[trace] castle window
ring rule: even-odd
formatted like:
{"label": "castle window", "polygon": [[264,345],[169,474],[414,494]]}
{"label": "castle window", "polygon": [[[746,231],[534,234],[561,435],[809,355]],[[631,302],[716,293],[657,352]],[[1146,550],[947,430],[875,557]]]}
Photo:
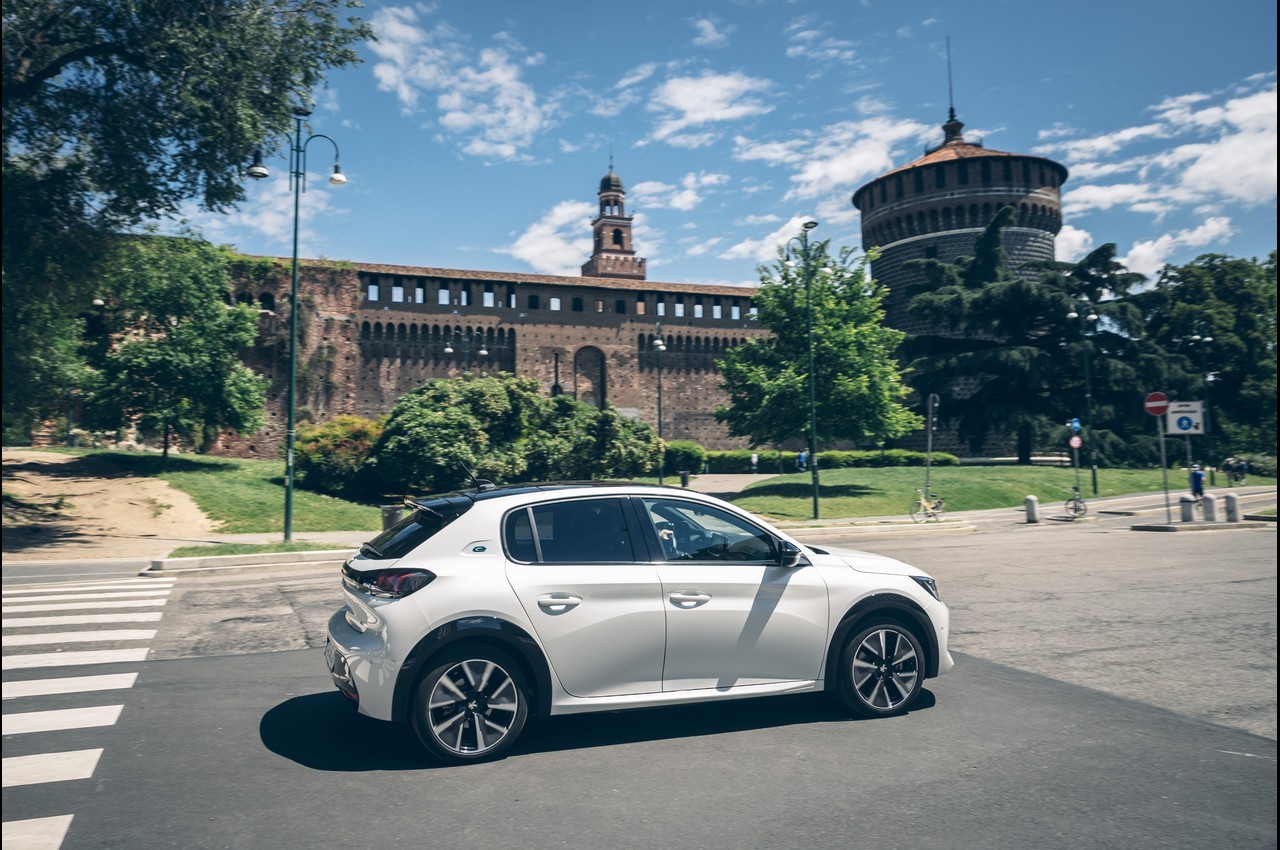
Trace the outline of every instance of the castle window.
{"label": "castle window", "polygon": [[415,285],[414,302],[422,305],[425,301],[425,287],[423,283],[420,282]]}
{"label": "castle window", "polygon": [[1022,165],[1023,183],[1029,187],[1031,183],[1031,168],[1029,162],[1024,161]]}
{"label": "castle window", "polygon": [[627,303],[625,299],[617,299],[615,302],[615,312],[619,314],[626,314],[627,310]]}
{"label": "castle window", "polygon": [[624,245],[623,231],[619,228],[615,228],[612,232],[612,241],[614,245],[621,247]]}
{"label": "castle window", "polygon": [[274,312],[275,308],[275,299],[273,294],[269,292],[264,292],[259,297],[259,302],[261,309]]}
{"label": "castle window", "polygon": [[946,169],[941,166],[935,167],[936,184],[936,188],[941,189],[946,188]]}
{"label": "castle window", "polygon": [[898,199],[902,199],[904,194],[904,186],[903,175],[899,174],[895,176],[894,186],[895,198]]}
{"label": "castle window", "polygon": [[712,305],[712,319],[723,319],[723,310],[722,306],[718,303]]}
{"label": "castle window", "polygon": [[368,301],[375,302],[379,300],[379,285],[375,282],[377,278],[371,278],[367,286],[366,296]]}
{"label": "castle window", "polygon": [[595,312],[601,315],[604,311],[604,303],[603,299],[595,299]]}
{"label": "castle window", "polygon": [[438,290],[437,297],[437,305],[450,305],[450,292],[447,284],[441,283]]}
{"label": "castle window", "polygon": [[959,183],[966,186],[969,182],[968,164],[964,162],[959,162]]}
{"label": "castle window", "polygon": [[887,192],[887,183],[883,182],[880,185],[880,201],[883,203],[888,201]]}
{"label": "castle window", "polygon": [[916,169],[913,175],[913,187],[916,192],[924,192],[924,175],[922,170]]}
{"label": "castle window", "polygon": [[400,303],[404,301],[404,287],[401,278],[394,278],[391,290],[391,299],[393,302]]}
{"label": "castle window", "polygon": [[677,300],[674,306],[674,317],[684,317],[685,313],[685,306],[682,300]]}
{"label": "castle window", "polygon": [[635,311],[637,315],[646,315],[646,305],[645,296],[641,293],[637,293],[635,304]]}
{"label": "castle window", "polygon": [[559,311],[562,309],[561,298],[557,297],[549,297],[549,309],[553,311]]}
{"label": "castle window", "polygon": [[540,309],[540,296],[536,294],[530,294],[527,299],[527,306],[529,310],[536,310]]}
{"label": "castle window", "polygon": [[992,177],[989,161],[983,160],[980,164],[980,180],[983,185],[990,185]]}
{"label": "castle window", "polygon": [[511,309],[515,309],[517,306],[517,300],[516,289],[514,285],[508,285],[508,302],[507,306]]}
{"label": "castle window", "polygon": [[666,315],[666,306],[667,306],[665,301],[657,301],[655,307],[656,305],[656,316],[662,317]]}
{"label": "castle window", "polygon": [[459,295],[458,304],[461,306],[469,306],[470,298],[469,299],[470,289],[468,285],[462,285],[459,290]]}
{"label": "castle window", "polygon": [[693,306],[693,318],[704,318],[704,306],[700,303],[695,303]]}
{"label": "castle window", "polygon": [[730,307],[730,316],[731,320],[741,320],[741,307],[735,302]]}
{"label": "castle window", "polygon": [[748,314],[750,317],[754,317],[758,316],[758,308],[753,305],[749,307]]}
{"label": "castle window", "polygon": [[1002,175],[1003,181],[1007,184],[1012,183],[1013,179],[1013,174],[1012,163],[1009,159],[1005,159],[1002,163]]}
{"label": "castle window", "polygon": [[482,305],[487,308],[491,308],[496,307],[496,295],[491,288],[486,288],[482,295]]}
{"label": "castle window", "polygon": [[571,301],[571,309],[575,312],[584,312],[584,300],[580,297],[574,297]]}

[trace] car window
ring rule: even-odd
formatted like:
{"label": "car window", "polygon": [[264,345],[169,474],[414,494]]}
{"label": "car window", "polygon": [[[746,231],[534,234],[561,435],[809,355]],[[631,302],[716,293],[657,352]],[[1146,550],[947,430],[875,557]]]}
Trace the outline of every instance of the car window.
{"label": "car window", "polygon": [[779,559],[776,542],[771,534],[734,514],[703,504],[673,499],[644,499],[645,513],[651,520],[667,561],[718,561],[758,563],[763,562],[777,563]]}
{"label": "car window", "polygon": [[514,560],[547,563],[619,563],[636,561],[631,532],[628,526],[620,499],[587,499],[545,504],[514,512],[508,516],[504,532],[507,551]]}
{"label": "car window", "polygon": [[469,502],[466,506],[444,505],[431,509],[419,508],[409,515],[362,546],[361,553],[371,558],[391,560],[402,558],[456,519],[470,507]]}

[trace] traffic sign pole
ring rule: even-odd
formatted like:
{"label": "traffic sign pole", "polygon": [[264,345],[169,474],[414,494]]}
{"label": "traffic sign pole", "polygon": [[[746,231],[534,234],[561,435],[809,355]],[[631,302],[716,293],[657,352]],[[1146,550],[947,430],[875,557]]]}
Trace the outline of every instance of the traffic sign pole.
{"label": "traffic sign pole", "polygon": [[1151,392],[1144,398],[1144,410],[1155,417],[1160,448],[1162,476],[1165,497],[1166,515],[1166,522],[1172,524],[1172,516],[1168,480],[1165,435],[1166,429],[1162,420],[1169,407],[1169,403],[1167,395],[1161,392]]}

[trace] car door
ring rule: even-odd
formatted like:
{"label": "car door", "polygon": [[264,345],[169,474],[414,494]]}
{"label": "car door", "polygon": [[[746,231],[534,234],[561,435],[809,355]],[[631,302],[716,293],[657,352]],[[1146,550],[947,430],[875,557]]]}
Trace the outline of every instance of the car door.
{"label": "car door", "polygon": [[658,574],[638,536],[635,517],[620,498],[590,498],[544,503],[513,511],[503,520],[508,579],[536,632],[555,674],[567,692],[579,698],[661,692],[665,637],[665,611]]}
{"label": "car door", "polygon": [[652,533],[660,543],[664,560],[658,566],[666,617],[667,634],[663,680],[663,691],[709,688],[725,689],[737,686],[817,679],[821,672],[828,625],[827,587],[818,570],[808,567],[782,568],[777,540],[770,532],[732,513],[699,502],[670,498],[643,498],[641,514],[653,524]]}

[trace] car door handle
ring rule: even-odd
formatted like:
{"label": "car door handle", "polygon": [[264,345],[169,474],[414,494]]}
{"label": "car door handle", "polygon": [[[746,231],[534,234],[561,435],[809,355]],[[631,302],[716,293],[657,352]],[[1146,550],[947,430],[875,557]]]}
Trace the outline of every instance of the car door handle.
{"label": "car door handle", "polygon": [[669,594],[669,600],[678,607],[686,609],[697,607],[710,601],[712,597],[707,593],[699,591],[678,591]]}
{"label": "car door handle", "polygon": [[539,597],[536,602],[540,608],[549,614],[562,614],[576,607],[583,601],[581,597],[566,593],[550,593]]}

